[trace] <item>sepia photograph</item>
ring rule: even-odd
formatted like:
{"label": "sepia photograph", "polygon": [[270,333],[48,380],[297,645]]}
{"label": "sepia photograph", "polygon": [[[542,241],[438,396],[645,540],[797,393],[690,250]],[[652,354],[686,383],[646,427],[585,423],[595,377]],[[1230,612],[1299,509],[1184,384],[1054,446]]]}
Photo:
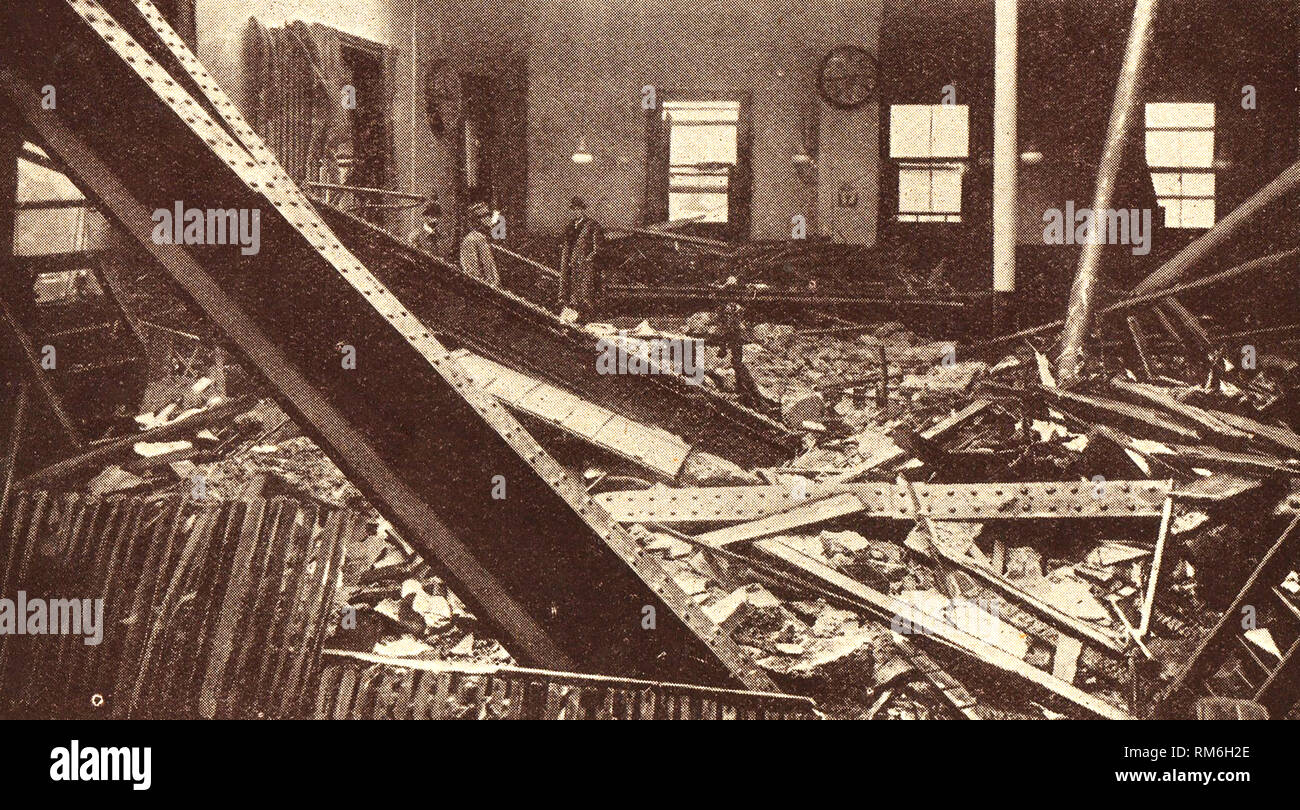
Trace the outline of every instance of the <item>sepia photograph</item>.
{"label": "sepia photograph", "polygon": [[[1140,735],[1171,720],[1289,720],[1300,708],[1300,0],[5,0],[0,5],[0,719],[75,721],[39,753],[44,783],[114,781],[150,791],[150,747],[111,747],[115,728],[149,736],[153,720],[195,721],[168,733],[203,736],[213,720],[1143,720],[1110,732],[1093,781],[1251,782],[1252,754],[1228,725],[1159,746]],[[348,725],[275,723],[268,733],[346,739]]]}

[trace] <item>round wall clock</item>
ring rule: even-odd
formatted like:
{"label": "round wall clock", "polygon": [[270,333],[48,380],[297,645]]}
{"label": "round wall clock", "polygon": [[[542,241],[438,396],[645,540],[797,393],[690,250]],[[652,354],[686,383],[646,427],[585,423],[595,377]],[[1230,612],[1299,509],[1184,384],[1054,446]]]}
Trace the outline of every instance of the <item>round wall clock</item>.
{"label": "round wall clock", "polygon": [[852,109],[862,105],[873,97],[877,91],[878,67],[875,57],[865,49],[856,46],[844,45],[835,48],[828,53],[821,63],[818,79],[818,88],[821,95],[832,106],[843,109]]}

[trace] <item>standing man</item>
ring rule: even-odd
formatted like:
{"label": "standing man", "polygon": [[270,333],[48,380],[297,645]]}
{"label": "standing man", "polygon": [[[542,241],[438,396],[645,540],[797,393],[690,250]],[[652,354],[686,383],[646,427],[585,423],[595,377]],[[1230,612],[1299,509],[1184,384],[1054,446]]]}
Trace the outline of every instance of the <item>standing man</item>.
{"label": "standing man", "polygon": [[439,244],[440,236],[438,228],[442,212],[440,205],[436,199],[431,199],[425,207],[422,213],[422,226],[409,236],[409,243],[420,250],[437,255],[441,253]]}
{"label": "standing man", "polygon": [[479,202],[471,205],[468,212],[473,226],[466,234],[461,243],[459,256],[461,268],[463,272],[495,286],[500,286],[500,277],[489,241],[489,236],[494,220],[492,212],[486,204]]}
{"label": "standing man", "polygon": [[[744,308],[737,300],[722,300],[717,311],[718,328],[714,339],[721,350],[719,359],[725,357],[729,360],[735,375],[736,391],[743,405],[758,410],[769,409],[775,405],[762,394],[744,361],[744,347],[748,333]],[[724,290],[739,294],[736,277],[731,276],[723,286]]]}
{"label": "standing man", "polygon": [[565,232],[560,265],[561,276],[560,305],[562,313],[567,309],[575,310],[579,317],[590,316],[596,308],[599,291],[599,279],[596,264],[596,254],[602,238],[600,225],[588,216],[585,201],[580,197],[573,197],[570,208],[572,218]]}

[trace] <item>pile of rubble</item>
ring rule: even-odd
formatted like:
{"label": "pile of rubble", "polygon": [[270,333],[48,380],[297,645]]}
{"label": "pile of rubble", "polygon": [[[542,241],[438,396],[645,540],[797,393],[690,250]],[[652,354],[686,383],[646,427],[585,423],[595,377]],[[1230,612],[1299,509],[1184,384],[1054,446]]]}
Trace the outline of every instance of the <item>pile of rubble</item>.
{"label": "pile of rubble", "polygon": [[[1166,375],[1187,369],[1099,370],[1084,387],[1059,388],[1045,357],[1028,344],[1002,356],[971,359],[953,342],[925,340],[893,322],[802,331],[786,325],[758,324],[747,335],[744,362],[785,426],[804,434],[804,451],[783,466],[744,469],[722,459],[709,470],[687,464],[677,481],[629,490],[626,476],[601,477],[597,461],[574,469],[592,483],[592,494],[661,564],[684,593],[783,689],[814,696],[831,716],[876,718],[1129,716],[1147,714],[1173,687],[1184,688],[1188,667],[1276,535],[1275,526],[1300,508],[1290,484],[1300,472],[1300,437],[1283,416],[1294,388],[1294,367],[1270,357],[1248,372],[1218,360],[1197,383]],[[511,664],[508,653],[309,438],[271,400],[235,397],[203,376],[154,389],[133,433],[103,439],[96,449],[33,476],[41,483],[79,478],[91,494],[191,489],[196,497],[220,499],[290,495],[372,516],[369,536],[349,547],[327,647],[399,658]],[[1252,656],[1267,662],[1287,656],[1293,636],[1271,634],[1268,614],[1242,636]],[[1300,616],[1300,576],[1288,568],[1271,585]],[[668,331],[642,323],[642,336],[708,332],[710,316],[702,313]],[[684,500],[709,504],[709,510],[665,509]],[[725,392],[733,371],[707,378]]]}
{"label": "pile of rubble", "polygon": [[[744,358],[763,393],[779,403],[784,423],[805,432],[805,452],[787,466],[750,470],[759,483],[749,486],[668,486],[602,494],[597,499],[640,538],[684,591],[781,685],[832,702],[847,689],[854,697],[843,705],[848,716],[915,716],[972,711],[990,716],[1125,716],[1146,714],[1173,689],[1187,689],[1186,672],[1259,560],[1300,505],[1291,485],[1299,473],[1300,436],[1284,418],[1294,367],[1276,359],[1248,371],[1217,359],[1199,384],[1157,374],[1099,370],[1086,386],[1058,388],[1046,358],[1029,345],[993,360],[961,360],[953,343],[923,341],[892,322],[853,330],[849,337],[801,334],[790,326],[755,326]],[[1241,636],[1247,652],[1262,668],[1244,681],[1257,687],[1287,656],[1296,634],[1278,622],[1300,611],[1300,578],[1295,560],[1270,583],[1281,600]],[[954,695],[927,683],[914,638],[946,648],[944,676],[978,662]],[[708,315],[699,315],[681,331],[707,328]],[[710,508],[682,508],[683,500]]]}
{"label": "pile of rubble", "polygon": [[211,390],[210,379],[202,377],[171,385],[172,397],[159,396],[159,385],[151,386],[148,399],[157,409],[137,415],[134,420],[141,432],[103,440],[97,449],[34,474],[23,485],[28,488],[57,481],[64,486],[80,479],[80,488],[90,495],[163,494],[187,491],[198,502],[284,496],[330,508],[345,508],[370,518],[370,531],[363,541],[348,546],[326,646],[383,655],[494,664],[514,663],[508,654],[473,615],[365,499],[362,494],[310,438],[300,435],[292,420],[271,400],[249,395],[229,399]]}

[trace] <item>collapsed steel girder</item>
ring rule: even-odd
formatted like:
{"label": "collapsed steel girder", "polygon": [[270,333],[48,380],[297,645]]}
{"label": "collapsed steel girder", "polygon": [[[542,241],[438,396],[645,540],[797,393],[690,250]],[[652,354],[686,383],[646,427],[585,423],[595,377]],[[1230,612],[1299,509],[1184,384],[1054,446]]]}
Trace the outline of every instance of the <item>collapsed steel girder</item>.
{"label": "collapsed steel girder", "polygon": [[[462,597],[522,661],[541,666],[716,683],[738,681],[755,690],[775,688],[664,572],[504,410],[470,383],[430,330],[336,237],[148,0],[34,0],[0,10],[0,92],[94,201],[139,242],[274,388],[284,406],[406,537],[441,568]],[[244,256],[237,245],[164,245],[154,241],[152,211],[173,208],[178,201],[188,207],[260,211],[261,251]],[[44,109],[39,88],[57,87],[57,109]],[[340,345],[355,348],[355,369],[340,363]],[[507,498],[492,498],[494,476],[505,477]],[[655,608],[654,630],[645,628],[646,608]]]}
{"label": "collapsed steel girder", "polygon": [[795,455],[799,439],[779,424],[680,377],[668,375],[603,375],[597,373],[598,339],[528,301],[466,275],[448,263],[410,247],[387,232],[359,218],[317,201],[317,212],[339,239],[432,329],[481,354],[569,390],[583,398],[643,424],[656,426],[682,437],[689,444],[746,466],[776,465]]}

